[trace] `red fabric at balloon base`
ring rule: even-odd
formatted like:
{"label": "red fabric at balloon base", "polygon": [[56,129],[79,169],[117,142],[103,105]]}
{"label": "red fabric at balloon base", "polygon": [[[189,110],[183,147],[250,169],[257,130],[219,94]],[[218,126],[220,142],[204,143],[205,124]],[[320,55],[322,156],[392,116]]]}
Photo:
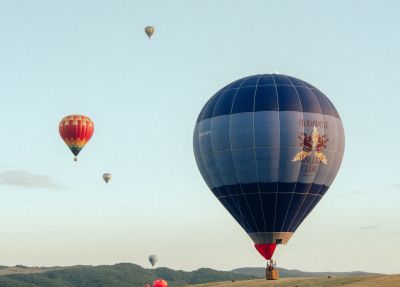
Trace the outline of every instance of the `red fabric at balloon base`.
{"label": "red fabric at balloon base", "polygon": [[271,243],[273,244],[256,244],[254,245],[257,250],[266,260],[270,260],[272,257],[276,247],[276,243]]}
{"label": "red fabric at balloon base", "polygon": [[167,281],[160,279],[158,279],[153,282],[153,287],[168,287],[168,285]]}

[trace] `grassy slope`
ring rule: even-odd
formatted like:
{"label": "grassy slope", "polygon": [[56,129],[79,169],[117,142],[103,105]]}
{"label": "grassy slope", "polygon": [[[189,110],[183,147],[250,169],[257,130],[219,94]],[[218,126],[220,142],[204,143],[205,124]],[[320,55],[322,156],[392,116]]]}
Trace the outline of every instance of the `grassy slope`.
{"label": "grassy slope", "polygon": [[[85,266],[63,267],[34,267],[16,266],[10,267],[0,266],[0,275],[4,275],[14,273],[15,275],[1,277],[0,282],[0,287],[14,287],[61,286],[65,287],[80,286],[111,286],[116,287],[121,286],[143,286],[140,277],[144,277],[146,282],[151,282],[154,277],[164,277],[169,279],[172,286],[187,286],[185,282],[202,282],[222,280],[227,280],[226,276],[231,276],[231,274],[208,269],[201,269],[194,272],[190,272],[176,271],[165,268],[153,269],[155,270],[144,269],[139,266],[131,264],[119,264],[112,266],[101,266],[93,267]],[[317,278],[285,278],[277,281],[255,280],[250,280],[238,281],[239,277],[238,274],[235,282],[228,281],[216,283],[209,283],[189,286],[204,287],[294,287],[334,287],[338,286],[353,287],[400,287],[400,275],[356,276],[338,276],[328,279],[326,276]],[[28,275],[23,274],[32,273]]]}
{"label": "grassy slope", "polygon": [[380,275],[378,276],[351,276],[326,278],[288,278],[275,281],[267,281],[263,279],[229,282],[223,282],[206,284],[192,285],[189,286],[202,287],[252,287],[327,287],[335,287],[339,286],[352,287],[400,287],[400,275]]}
{"label": "grassy slope", "polygon": [[[374,273],[370,273],[358,271],[348,272],[306,272],[298,270],[292,269],[279,268],[281,278],[306,277],[325,277],[329,275],[333,277],[350,276],[375,275],[383,275],[385,274]],[[46,267],[29,267],[21,265],[11,266],[0,266],[0,275],[22,274],[26,274],[41,273],[51,271],[57,271],[65,269],[89,268],[95,266],[86,266],[82,265],[68,266],[60,267],[62,266]],[[253,277],[264,278],[265,276],[265,268],[259,267],[246,267],[232,270],[231,272],[241,275],[242,278],[246,278],[247,275],[250,278],[255,278]],[[204,269],[205,273],[209,273],[206,271],[211,271],[211,269]],[[108,266],[108,267],[112,268],[112,265]]]}
{"label": "grassy slope", "polygon": [[[375,275],[383,275],[385,274],[374,273],[370,273],[358,271],[346,272],[308,272],[292,269],[287,269],[279,267],[279,273],[281,278],[316,277],[325,277],[330,276],[334,277],[349,276],[354,276]],[[232,272],[239,274],[251,275],[260,278],[265,278],[265,268],[255,267],[247,267],[243,268],[233,269]]]}

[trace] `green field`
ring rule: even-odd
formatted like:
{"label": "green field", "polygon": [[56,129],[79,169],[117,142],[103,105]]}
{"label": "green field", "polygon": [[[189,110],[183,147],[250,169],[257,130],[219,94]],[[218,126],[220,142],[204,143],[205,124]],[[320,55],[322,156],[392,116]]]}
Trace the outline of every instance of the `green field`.
{"label": "green field", "polygon": [[230,282],[224,282],[193,285],[189,285],[192,287],[209,287],[213,286],[218,287],[286,287],[334,287],[338,286],[353,287],[400,287],[400,275],[380,275],[378,276],[353,276],[325,278],[292,278],[282,279],[275,281],[268,281],[262,279]]}

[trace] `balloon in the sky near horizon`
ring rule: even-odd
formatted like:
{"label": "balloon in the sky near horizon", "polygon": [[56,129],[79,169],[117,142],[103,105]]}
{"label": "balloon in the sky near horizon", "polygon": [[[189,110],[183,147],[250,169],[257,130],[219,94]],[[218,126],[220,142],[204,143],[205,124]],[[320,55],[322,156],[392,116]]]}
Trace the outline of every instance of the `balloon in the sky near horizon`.
{"label": "balloon in the sky near horizon", "polygon": [[145,28],[145,32],[149,38],[149,40],[155,31],[155,28],[152,26],[146,26]]}
{"label": "balloon in the sky near horizon", "polygon": [[109,173],[104,173],[103,175],[103,179],[107,184],[109,182],[112,177],[113,176]]}
{"label": "balloon in the sky near horizon", "polygon": [[77,157],[80,152],[87,143],[88,143],[92,136],[94,131],[94,125],[92,121],[89,117],[82,115],[69,115],[62,119],[59,125],[59,132],[62,138],[71,151],[75,156],[74,160],[77,161]]}
{"label": "balloon in the sky near horizon", "polygon": [[154,266],[158,260],[158,257],[155,255],[150,255],[148,259],[152,266],[154,267]]}
{"label": "balloon in the sky near horizon", "polygon": [[[251,76],[237,80],[218,91],[205,105],[199,115],[194,130],[193,145],[196,161],[201,174],[210,189],[222,204],[249,235],[261,255],[268,260],[272,257],[277,244],[286,244],[299,226],[320,200],[331,185],[340,167],[344,150],[345,139],[343,126],[339,115],[334,106],[324,94],[313,86],[299,79],[281,74],[267,74]],[[310,235],[313,241],[321,235]]]}
{"label": "balloon in the sky near horizon", "polygon": [[168,285],[167,281],[166,281],[162,279],[158,279],[153,282],[153,287],[168,287]]}

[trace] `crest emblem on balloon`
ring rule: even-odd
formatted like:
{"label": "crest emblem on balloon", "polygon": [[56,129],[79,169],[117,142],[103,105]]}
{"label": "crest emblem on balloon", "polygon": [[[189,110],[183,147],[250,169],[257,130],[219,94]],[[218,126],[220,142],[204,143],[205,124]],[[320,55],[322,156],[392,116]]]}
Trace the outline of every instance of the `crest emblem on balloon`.
{"label": "crest emblem on balloon", "polygon": [[328,138],[324,135],[320,135],[316,127],[314,125],[313,131],[311,135],[307,135],[306,133],[300,133],[298,137],[300,141],[300,146],[304,149],[297,153],[291,161],[301,161],[306,158],[314,154],[322,163],[327,164],[327,157],[323,154],[323,150],[327,147]]}

